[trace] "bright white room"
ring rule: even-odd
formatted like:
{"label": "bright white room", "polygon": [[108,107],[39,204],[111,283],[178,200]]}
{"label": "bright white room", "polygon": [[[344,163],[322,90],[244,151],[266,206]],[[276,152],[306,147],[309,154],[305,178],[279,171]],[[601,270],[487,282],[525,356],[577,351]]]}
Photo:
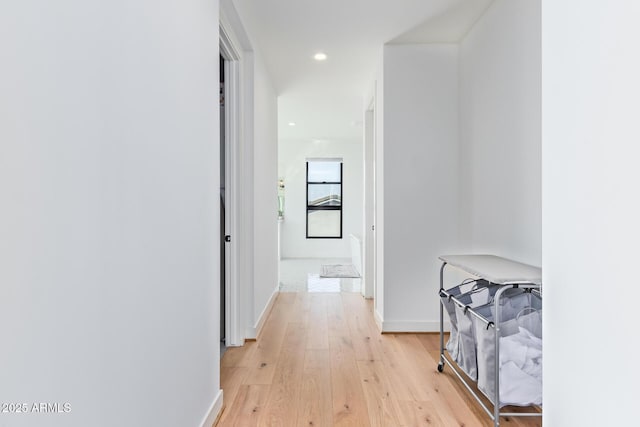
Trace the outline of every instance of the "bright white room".
{"label": "bright white room", "polygon": [[[306,114],[294,108],[288,108],[288,97],[279,98],[279,116],[278,167],[279,197],[283,206],[279,216],[280,292],[314,287],[311,281],[317,285],[326,283],[330,286],[338,285],[343,290],[361,292],[361,245],[363,226],[363,152],[362,123],[357,114],[349,113],[349,109],[343,107],[342,118],[351,128],[346,136],[331,128],[332,120],[326,120],[321,106],[315,104],[313,110]],[[324,192],[314,197],[314,186],[322,189],[327,185],[307,183],[314,180],[313,167],[322,169],[323,165],[339,167],[339,172],[318,178],[323,180],[332,179],[337,183],[330,189],[340,210],[308,211],[308,202],[311,206]],[[325,271],[323,276],[322,266],[338,266],[353,267],[352,272],[344,271],[335,278],[337,272]],[[314,216],[333,213],[335,220],[314,222]],[[333,102],[323,106],[333,113],[340,108]],[[355,102],[351,111],[359,112],[359,103]]]}

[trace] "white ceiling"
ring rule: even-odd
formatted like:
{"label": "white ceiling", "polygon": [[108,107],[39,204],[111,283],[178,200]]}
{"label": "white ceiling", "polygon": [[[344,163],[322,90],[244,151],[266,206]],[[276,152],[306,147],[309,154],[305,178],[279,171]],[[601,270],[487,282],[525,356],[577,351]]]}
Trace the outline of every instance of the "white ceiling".
{"label": "white ceiling", "polygon": [[[254,47],[263,58],[279,96],[279,139],[284,140],[307,140],[311,139],[357,141],[362,139],[363,96],[372,82],[385,43],[458,42],[493,0],[232,0]],[[320,50],[329,56],[325,62],[316,62],[312,56]],[[296,127],[289,126],[288,122],[296,122]]]}

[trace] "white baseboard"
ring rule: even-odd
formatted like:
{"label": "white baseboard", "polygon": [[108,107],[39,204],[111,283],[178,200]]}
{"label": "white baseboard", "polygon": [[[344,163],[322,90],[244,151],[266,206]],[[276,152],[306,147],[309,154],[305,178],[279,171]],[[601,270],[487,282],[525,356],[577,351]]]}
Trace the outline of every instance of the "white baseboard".
{"label": "white baseboard", "polygon": [[222,409],[223,403],[223,390],[219,390],[216,396],[202,422],[200,427],[212,427],[214,423],[218,417]]}
{"label": "white baseboard", "polygon": [[[439,321],[382,321],[381,331],[386,333],[399,332],[397,333],[406,332],[413,333],[426,332],[440,332],[440,325]],[[450,326],[449,321],[444,321],[444,331],[449,331]]]}
{"label": "white baseboard", "polygon": [[270,298],[258,319],[254,327],[247,327],[245,335],[246,339],[257,339],[273,307],[275,301],[279,293],[278,287],[276,287],[273,292]]}
{"label": "white baseboard", "polygon": [[382,318],[378,312],[378,311],[374,309],[373,311],[374,315],[374,319],[378,327],[379,331],[383,332],[383,325],[384,323]]}

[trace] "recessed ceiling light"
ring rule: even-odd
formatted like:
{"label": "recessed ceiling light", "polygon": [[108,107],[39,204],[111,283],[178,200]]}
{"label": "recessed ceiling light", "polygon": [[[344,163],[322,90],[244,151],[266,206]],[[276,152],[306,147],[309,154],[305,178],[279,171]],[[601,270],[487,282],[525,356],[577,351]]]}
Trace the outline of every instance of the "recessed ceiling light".
{"label": "recessed ceiling light", "polygon": [[289,122],[288,125],[292,127],[297,125],[296,124],[295,122],[294,122]]}
{"label": "recessed ceiling light", "polygon": [[314,55],[314,59],[318,61],[323,61],[327,59],[327,55],[326,54],[322,52],[319,52]]}

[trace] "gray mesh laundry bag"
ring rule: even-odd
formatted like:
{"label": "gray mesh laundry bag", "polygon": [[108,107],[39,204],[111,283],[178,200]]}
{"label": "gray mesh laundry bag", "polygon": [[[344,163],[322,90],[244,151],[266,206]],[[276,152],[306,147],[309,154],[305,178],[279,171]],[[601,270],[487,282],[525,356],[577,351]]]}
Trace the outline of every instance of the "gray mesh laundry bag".
{"label": "gray mesh laundry bag", "polygon": [[457,302],[454,306],[457,321],[458,333],[458,350],[457,355],[454,359],[460,368],[473,380],[477,380],[476,342],[474,325],[475,319],[466,309],[473,308],[482,306],[492,301],[494,295],[500,287],[496,285],[488,284],[488,286],[481,287],[452,298]]}
{"label": "gray mesh laundry bag", "polygon": [[[534,404],[541,405],[542,399],[542,299],[533,293],[518,289],[510,289],[502,294],[500,300],[500,405],[528,406]],[[496,360],[495,343],[495,329],[487,324],[478,320],[474,325],[477,344],[477,386],[495,405],[495,364]],[[491,303],[473,310],[489,322],[495,322],[495,304]]]}
{"label": "gray mesh laundry bag", "polygon": [[457,360],[459,348],[458,341],[458,332],[457,319],[455,307],[455,303],[450,299],[453,297],[457,297],[472,290],[488,286],[489,282],[482,280],[478,280],[470,278],[464,281],[458,285],[449,289],[440,292],[440,296],[443,306],[449,317],[450,323],[450,332],[449,339],[446,345],[446,349],[454,360]]}

